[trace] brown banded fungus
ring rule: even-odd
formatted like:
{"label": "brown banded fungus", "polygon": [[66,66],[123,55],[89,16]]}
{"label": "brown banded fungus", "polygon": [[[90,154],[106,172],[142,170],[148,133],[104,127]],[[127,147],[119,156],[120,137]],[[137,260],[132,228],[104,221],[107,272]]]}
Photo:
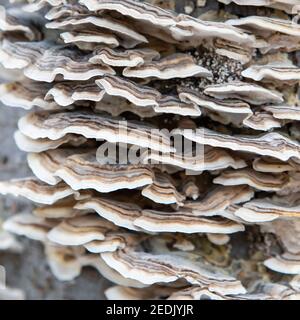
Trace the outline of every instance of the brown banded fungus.
{"label": "brown banded fungus", "polygon": [[[277,300],[300,299],[300,137],[299,70],[300,28],[296,22],[296,0],[219,0],[215,7],[220,10],[196,17],[163,9],[148,1],[126,0],[28,0],[21,4],[0,7],[0,62],[7,71],[7,80],[0,85],[0,100],[4,105],[32,110],[20,119],[14,136],[17,146],[27,153],[27,163],[35,176],[0,182],[0,194],[28,198],[37,204],[33,212],[21,212],[7,219],[2,226],[6,231],[42,242],[51,270],[58,279],[66,282],[79,276],[83,267],[91,266],[114,284],[105,292],[108,299],[160,299]],[[0,248],[14,241],[0,236]]]}

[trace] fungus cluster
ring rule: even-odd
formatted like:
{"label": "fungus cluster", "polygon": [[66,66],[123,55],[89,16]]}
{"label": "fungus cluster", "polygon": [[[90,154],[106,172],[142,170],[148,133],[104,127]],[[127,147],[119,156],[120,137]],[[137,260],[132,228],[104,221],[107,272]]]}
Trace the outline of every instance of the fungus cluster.
{"label": "fungus cluster", "polygon": [[[34,176],[0,183],[0,193],[24,197],[36,203],[34,212],[14,215],[4,222],[4,230],[43,242],[50,267],[57,279],[65,281],[76,278],[84,266],[92,266],[115,285],[105,291],[108,299],[300,299],[300,293],[300,140],[298,86],[300,78],[300,69],[297,65],[297,51],[300,47],[300,26],[293,20],[298,1],[288,0],[235,1],[219,0],[221,10],[207,13],[198,18],[169,11],[145,2],[130,0],[32,0],[0,8],[1,47],[0,61],[9,76],[0,88],[0,102],[11,107],[20,107],[31,111],[19,120],[15,140],[19,148],[27,153],[27,160]],[[102,147],[128,154],[134,149],[137,162],[114,160],[100,154]],[[229,2],[237,6],[253,6],[258,13],[254,15],[233,14],[225,11]],[[181,153],[175,143],[179,139],[190,146],[190,153]],[[260,9],[267,10],[268,15],[259,15]]]}

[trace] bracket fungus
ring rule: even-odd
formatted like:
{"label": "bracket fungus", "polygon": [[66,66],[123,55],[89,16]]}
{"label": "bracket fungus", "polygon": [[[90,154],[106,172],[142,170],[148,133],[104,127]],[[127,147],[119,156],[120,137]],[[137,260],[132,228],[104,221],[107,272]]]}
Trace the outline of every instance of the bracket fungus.
{"label": "bracket fungus", "polygon": [[[219,11],[197,17],[160,8],[149,1],[125,0],[31,0],[0,7],[0,61],[10,77],[0,85],[0,101],[8,106],[32,110],[20,119],[14,136],[17,146],[27,153],[27,163],[35,176],[0,182],[0,194],[27,198],[37,204],[32,213],[24,212],[8,218],[2,226],[6,231],[42,242],[51,269],[58,280],[67,281],[79,276],[83,267],[90,265],[115,284],[105,292],[109,299],[188,299],[251,300],[300,299],[299,277],[300,273],[300,182],[300,136],[299,132],[300,106],[298,97],[300,76],[299,66],[300,28],[295,20],[297,0],[219,0],[215,6]],[[0,248],[8,241],[0,239]]]}

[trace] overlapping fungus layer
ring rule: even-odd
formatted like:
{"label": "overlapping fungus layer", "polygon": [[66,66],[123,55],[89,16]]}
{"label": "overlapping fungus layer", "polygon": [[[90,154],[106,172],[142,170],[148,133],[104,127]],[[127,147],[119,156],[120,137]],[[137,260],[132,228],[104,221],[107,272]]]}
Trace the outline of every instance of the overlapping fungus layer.
{"label": "overlapping fungus layer", "polygon": [[[0,182],[0,192],[26,198],[38,204],[33,212],[23,212],[8,219],[3,226],[5,230],[43,242],[50,267],[57,278],[64,281],[76,278],[84,266],[92,266],[115,284],[105,292],[108,299],[300,299],[300,140],[298,86],[300,78],[300,69],[297,65],[297,51],[300,47],[300,28],[293,16],[298,1],[234,1],[220,0],[219,12],[208,11],[198,18],[165,10],[148,3],[131,0],[33,0],[0,8],[1,41],[0,58],[9,80],[0,85],[0,99],[3,104],[32,111],[19,120],[15,138],[18,147],[27,153],[28,164],[33,173],[32,177]],[[98,153],[104,145],[124,151],[139,150],[137,163],[117,161],[113,163]],[[182,155],[171,137],[171,133],[190,142],[191,153]],[[258,15],[235,14],[244,4]]]}

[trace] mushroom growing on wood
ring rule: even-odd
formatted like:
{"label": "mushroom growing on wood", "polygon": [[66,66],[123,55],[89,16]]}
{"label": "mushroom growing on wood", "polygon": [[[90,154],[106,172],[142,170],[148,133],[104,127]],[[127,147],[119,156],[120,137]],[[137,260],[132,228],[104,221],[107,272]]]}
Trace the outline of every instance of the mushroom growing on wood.
{"label": "mushroom growing on wood", "polygon": [[[8,106],[32,110],[20,119],[14,136],[17,146],[27,154],[27,163],[35,176],[0,182],[0,194],[27,198],[37,204],[32,213],[22,212],[7,219],[2,226],[6,231],[42,242],[50,268],[59,280],[68,281],[79,276],[83,267],[92,266],[115,285],[105,291],[109,299],[189,299],[250,300],[300,299],[300,253],[298,221],[300,217],[300,137],[299,70],[300,28],[293,18],[296,1],[240,0],[219,0],[218,11],[196,17],[163,9],[148,1],[126,0],[31,0],[26,3],[0,8],[0,61],[13,80],[0,84],[0,101]],[[271,270],[279,273],[275,278]]]}

